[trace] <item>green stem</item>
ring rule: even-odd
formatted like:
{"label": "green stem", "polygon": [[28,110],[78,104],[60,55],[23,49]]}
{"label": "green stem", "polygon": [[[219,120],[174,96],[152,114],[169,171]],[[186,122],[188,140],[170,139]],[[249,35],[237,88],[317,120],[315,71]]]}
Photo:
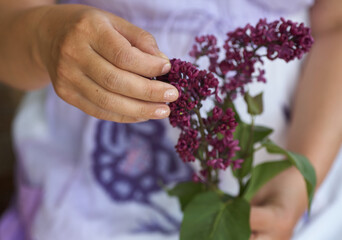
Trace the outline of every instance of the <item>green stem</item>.
{"label": "green stem", "polygon": [[[199,128],[201,135],[202,142],[205,149],[205,158],[204,156],[205,162],[208,161],[208,155],[209,157],[208,150],[208,145],[206,141],[205,128],[205,126],[202,119],[199,109],[195,108],[194,107],[194,111],[197,116],[199,123]],[[211,176],[212,168],[205,165],[205,163],[201,162],[203,163],[202,166],[203,170],[206,166],[208,168],[208,176],[207,178],[209,183],[211,184],[212,180],[212,174]]]}
{"label": "green stem", "polygon": [[[250,155],[254,154],[254,148],[250,145],[254,145],[253,141],[254,135],[255,117],[254,115],[251,115],[251,125],[250,129],[251,133],[249,137],[247,146],[247,150],[243,156],[244,159],[248,158]],[[243,180],[240,176],[238,179],[239,185],[239,195],[240,197],[243,195],[245,188],[245,184],[244,186]],[[251,149],[251,152],[248,150]]]}
{"label": "green stem", "polygon": [[195,108],[193,109],[196,114],[198,118],[199,123],[200,125],[199,124],[199,128],[201,135],[202,140],[204,143],[206,139],[205,136],[205,130],[204,132],[205,127],[200,113],[199,109]]}
{"label": "green stem", "polygon": [[242,178],[239,177],[238,179],[239,187],[239,197],[242,197],[244,192],[245,187],[244,186]]}

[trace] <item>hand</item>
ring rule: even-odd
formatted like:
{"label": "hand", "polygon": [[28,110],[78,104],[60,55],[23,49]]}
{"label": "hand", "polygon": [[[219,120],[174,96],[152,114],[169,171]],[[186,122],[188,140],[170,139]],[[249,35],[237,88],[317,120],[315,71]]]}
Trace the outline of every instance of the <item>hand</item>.
{"label": "hand", "polygon": [[292,168],[285,171],[266,184],[257,194],[252,201],[252,205],[250,221],[251,224],[252,234],[251,240],[287,240],[291,239],[293,230],[297,222],[303,214],[307,206],[307,201],[305,184],[303,178],[297,170]]}
{"label": "hand", "polygon": [[38,54],[41,64],[49,73],[55,90],[59,97],[90,115],[102,119],[119,122],[135,122],[144,120],[165,118],[169,115],[170,109],[165,103],[176,100],[179,92],[171,85],[157,81],[150,80],[144,77],[153,77],[167,73],[171,67],[169,60],[159,51],[156,42],[151,34],[110,13],[86,6],[80,5],[61,5],[59,6],[51,6],[41,21],[38,38],[39,44]]}

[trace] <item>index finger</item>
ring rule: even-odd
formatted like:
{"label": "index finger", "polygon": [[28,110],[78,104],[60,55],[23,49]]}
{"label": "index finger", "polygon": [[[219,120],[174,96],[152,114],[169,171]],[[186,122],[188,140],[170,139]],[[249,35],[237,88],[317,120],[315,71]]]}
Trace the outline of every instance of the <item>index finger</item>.
{"label": "index finger", "polygon": [[131,44],[127,39],[123,36],[112,26],[110,22],[105,22],[99,27],[99,31],[94,38],[90,46],[100,55],[106,59],[115,66],[121,69],[147,77],[153,77],[162,75],[167,73],[171,69],[171,65],[168,59],[160,57],[144,52]]}

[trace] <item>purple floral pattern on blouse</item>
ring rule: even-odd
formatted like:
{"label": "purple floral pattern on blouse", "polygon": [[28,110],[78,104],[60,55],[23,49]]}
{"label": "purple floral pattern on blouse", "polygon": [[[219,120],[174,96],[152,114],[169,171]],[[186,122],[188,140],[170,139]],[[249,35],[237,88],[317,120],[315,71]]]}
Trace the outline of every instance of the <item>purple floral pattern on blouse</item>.
{"label": "purple floral pattern on blouse", "polygon": [[[174,231],[178,231],[179,223],[163,209],[157,206],[150,201],[150,196],[155,193],[163,191],[161,186],[174,182],[189,180],[193,174],[190,167],[185,165],[178,157],[173,146],[165,137],[165,129],[161,121],[153,120],[147,122],[131,124],[123,124],[105,121],[99,121],[96,133],[96,147],[93,156],[93,169],[95,177],[100,186],[110,197],[113,201],[120,202],[128,202],[133,201],[150,207],[154,209],[168,220],[174,227]],[[165,233],[169,231],[164,229],[155,222],[151,223],[144,223],[142,228],[136,231],[157,231]]]}

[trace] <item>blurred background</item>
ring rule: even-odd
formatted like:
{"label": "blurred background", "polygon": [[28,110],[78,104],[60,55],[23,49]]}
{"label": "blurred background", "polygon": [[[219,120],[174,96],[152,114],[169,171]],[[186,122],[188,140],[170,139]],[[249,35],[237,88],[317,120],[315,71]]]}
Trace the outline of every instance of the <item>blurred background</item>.
{"label": "blurred background", "polygon": [[0,217],[8,206],[14,193],[14,174],[13,174],[15,163],[15,159],[13,151],[12,141],[11,134],[12,121],[13,119],[23,93],[12,89],[4,85],[0,85]]}

